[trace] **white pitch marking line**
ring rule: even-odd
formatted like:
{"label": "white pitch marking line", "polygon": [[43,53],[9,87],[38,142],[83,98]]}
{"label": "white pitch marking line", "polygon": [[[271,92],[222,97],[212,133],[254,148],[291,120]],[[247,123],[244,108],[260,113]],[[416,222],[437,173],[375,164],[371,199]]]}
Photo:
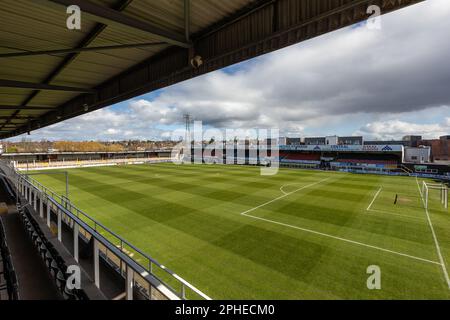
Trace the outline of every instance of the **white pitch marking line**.
{"label": "white pitch marking line", "polygon": [[266,202],[260,205],[240,213],[242,215],[244,215],[255,210],[265,206],[269,204],[279,200],[285,197],[294,193],[302,190],[309,187],[316,185],[320,183],[328,180],[332,178],[330,177],[329,177],[319,181],[306,185],[291,192],[287,193],[284,194],[276,198]]}
{"label": "white pitch marking line", "polygon": [[382,189],[382,188],[381,186],[373,198],[371,202],[367,208],[366,210],[369,211],[376,199],[380,193]]}
{"label": "white pitch marking line", "polygon": [[288,186],[301,184],[299,183],[287,183],[289,184],[285,184],[281,186],[279,190],[284,194],[287,195],[290,193],[285,191],[284,192],[284,188]]}
{"label": "white pitch marking line", "polygon": [[374,212],[376,215],[376,213],[385,214],[393,215],[402,217],[414,219],[423,221],[426,219],[419,217],[413,216],[400,214],[394,213],[387,211],[374,209],[370,209],[370,212]]}
{"label": "white pitch marking line", "polygon": [[445,278],[447,282],[448,287],[450,290],[450,280],[446,267],[445,262],[441,253],[441,252],[437,237],[435,233],[434,228],[432,224],[428,209],[425,205],[425,201],[416,175],[416,181],[419,191],[425,210],[425,211],[429,226],[431,230],[432,234],[435,244],[436,249]]}
{"label": "white pitch marking line", "polygon": [[421,261],[433,264],[442,265],[438,262],[434,261],[410,255],[375,246],[370,245],[355,241],[331,235],[313,230],[291,225],[280,222],[259,217],[247,214],[250,212],[274,202],[296,192],[309,187],[313,186],[330,179],[331,177],[327,178],[319,181],[302,187],[291,192],[278,197],[260,205],[240,213],[240,215],[259,220],[291,228],[314,234],[346,242],[370,248],[402,256]]}

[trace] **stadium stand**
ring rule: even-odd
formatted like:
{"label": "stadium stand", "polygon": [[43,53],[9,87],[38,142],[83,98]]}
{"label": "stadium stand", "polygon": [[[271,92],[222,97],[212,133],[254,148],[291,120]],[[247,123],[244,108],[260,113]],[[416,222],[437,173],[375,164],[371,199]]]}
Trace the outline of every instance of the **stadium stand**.
{"label": "stadium stand", "polygon": [[392,165],[397,165],[397,161],[393,160],[375,160],[369,159],[365,160],[353,159],[340,159],[337,161],[341,162],[359,164],[373,164]]}
{"label": "stadium stand", "polygon": [[392,169],[396,169],[401,162],[395,155],[385,154],[339,154],[334,163],[335,165],[340,166],[375,166],[381,168]]}
{"label": "stadium stand", "polygon": [[5,229],[2,220],[0,220],[0,253],[1,251],[0,260],[0,300],[19,300],[18,283],[17,277],[8,245],[6,240]]}
{"label": "stadium stand", "polygon": [[288,153],[284,158],[283,160],[293,160],[312,161],[320,161],[320,153]]}
{"label": "stadium stand", "polygon": [[[30,278],[30,271],[17,274],[31,281],[23,281],[23,291],[38,291],[32,296],[24,297],[30,299],[103,300],[107,299],[118,300],[126,299],[147,300],[173,300],[186,299],[185,291],[208,300],[207,296],[180,277],[99,223],[50,190],[46,189],[30,177],[21,176],[9,165],[0,162],[0,175],[8,178],[0,180],[0,202],[6,197],[5,190],[9,190],[11,200],[9,205],[12,212],[4,217],[9,226],[9,235],[16,247],[15,253],[20,267],[33,265],[33,271],[41,268],[46,275],[40,274],[44,281],[30,288],[27,284],[35,281],[34,273]],[[66,285],[69,279],[68,266],[72,268],[78,266],[81,273],[81,290],[71,289]],[[160,278],[153,274],[151,270],[159,270],[179,284],[179,291],[162,282]],[[106,231],[120,241],[121,245],[111,242],[98,232],[99,229]],[[133,259],[134,251],[149,260],[144,265]],[[49,282],[52,290],[47,290],[47,296],[37,295],[42,287],[47,287]],[[20,246],[28,247],[25,255],[20,254]],[[75,225],[80,232],[75,233]],[[75,247],[79,255],[75,256]],[[31,261],[34,256],[37,260]]]}
{"label": "stadium stand", "polygon": [[83,289],[71,289],[66,285],[67,277],[67,265],[50,241],[48,240],[31,214],[29,206],[19,203],[18,206],[19,215],[29,239],[34,245],[36,249],[39,253],[42,260],[45,264],[60,294],[67,300],[89,300]]}
{"label": "stadium stand", "polygon": [[338,154],[337,159],[337,161],[342,161],[346,160],[353,161],[359,160],[360,161],[372,161],[389,162],[393,162],[397,163],[402,161],[398,157],[398,156],[390,154],[379,154],[357,153],[346,153],[344,154]]}

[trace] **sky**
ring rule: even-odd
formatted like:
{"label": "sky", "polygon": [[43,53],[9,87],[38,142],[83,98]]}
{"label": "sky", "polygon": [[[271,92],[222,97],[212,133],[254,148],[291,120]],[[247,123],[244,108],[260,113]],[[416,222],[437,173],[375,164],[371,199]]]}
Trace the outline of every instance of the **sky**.
{"label": "sky", "polygon": [[173,137],[173,131],[184,127],[183,116],[186,112],[209,128],[230,129],[279,128],[281,136],[363,135],[367,139],[398,139],[407,134],[418,134],[428,138],[436,138],[450,133],[450,0],[428,0],[419,4],[381,16],[381,30],[371,29],[363,23],[333,32],[218,71],[214,72],[99,110],[32,132],[30,136],[20,136],[14,139],[83,140],[164,139]]}

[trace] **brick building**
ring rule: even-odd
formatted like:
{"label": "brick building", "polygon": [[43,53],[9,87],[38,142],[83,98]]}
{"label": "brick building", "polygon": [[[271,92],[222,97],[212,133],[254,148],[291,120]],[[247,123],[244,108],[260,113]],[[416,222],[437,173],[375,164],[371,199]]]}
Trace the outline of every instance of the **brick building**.
{"label": "brick building", "polygon": [[420,141],[419,145],[429,146],[431,147],[431,151],[432,157],[434,161],[450,161],[450,135],[445,135],[447,136],[442,136],[438,139],[424,140]]}

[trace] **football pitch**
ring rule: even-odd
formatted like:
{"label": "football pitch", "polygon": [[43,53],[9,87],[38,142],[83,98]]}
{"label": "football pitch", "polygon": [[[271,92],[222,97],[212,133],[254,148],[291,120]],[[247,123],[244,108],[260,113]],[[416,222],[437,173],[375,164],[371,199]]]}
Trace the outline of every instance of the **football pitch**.
{"label": "football pitch", "polygon": [[[440,203],[438,191],[430,193],[429,210],[424,208],[421,192],[422,180],[411,177],[399,177],[288,169],[281,169],[275,176],[262,176],[258,167],[215,165],[192,165],[153,164],[141,165],[69,169],[70,199],[74,204],[194,285],[213,299],[450,299],[450,215]],[[34,177],[45,185],[61,194],[65,192],[65,175],[39,175]],[[368,273],[368,266],[380,267],[381,289],[368,289],[367,282],[372,273]]]}

